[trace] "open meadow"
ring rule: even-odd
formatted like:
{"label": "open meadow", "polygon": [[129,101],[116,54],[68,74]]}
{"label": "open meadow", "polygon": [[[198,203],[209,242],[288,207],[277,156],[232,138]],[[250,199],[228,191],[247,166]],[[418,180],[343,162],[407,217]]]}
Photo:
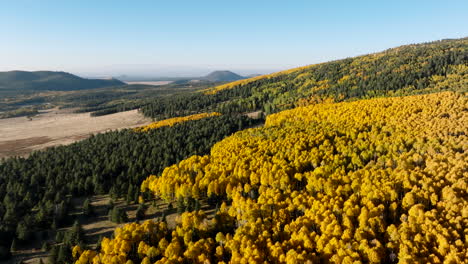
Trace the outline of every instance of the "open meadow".
{"label": "open meadow", "polygon": [[135,127],[145,125],[150,123],[151,119],[145,117],[136,110],[127,111],[98,117],[91,117],[89,113],[75,113],[70,109],[61,109],[55,108],[42,111],[40,114],[31,118],[25,117],[20,117],[4,119],[0,119],[0,158],[15,156],[27,156],[31,151],[42,149],[53,146],[69,144],[88,137],[92,134],[95,134],[111,130]]}

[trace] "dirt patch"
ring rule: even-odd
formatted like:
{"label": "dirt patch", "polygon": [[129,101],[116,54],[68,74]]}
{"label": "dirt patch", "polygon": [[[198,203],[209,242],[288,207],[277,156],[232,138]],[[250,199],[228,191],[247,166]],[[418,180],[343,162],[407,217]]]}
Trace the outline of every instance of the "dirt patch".
{"label": "dirt patch", "polygon": [[130,85],[135,84],[150,85],[157,86],[166,85],[171,83],[174,81],[133,81],[135,82],[129,81],[131,82],[125,82]]}
{"label": "dirt patch", "polygon": [[255,112],[251,112],[244,114],[250,118],[254,119],[258,119],[262,117],[263,116],[263,112],[261,111],[253,111]]}
{"label": "dirt patch", "polygon": [[51,137],[43,136],[41,137],[34,137],[22,139],[14,140],[0,141],[0,159],[3,155],[4,157],[13,156],[22,156],[26,155],[32,151],[31,146],[45,144],[51,141]]}
{"label": "dirt patch", "polygon": [[101,133],[107,131],[125,128],[130,128],[149,124],[152,120],[143,116],[138,110],[134,110],[96,117],[91,117],[89,113],[72,113],[72,109],[64,109],[60,110],[56,108],[43,111],[31,120],[25,117],[21,117],[4,119],[0,119],[0,158],[14,156],[26,156],[32,151],[46,148],[52,146],[71,144],[72,143],[86,138],[93,134]]}

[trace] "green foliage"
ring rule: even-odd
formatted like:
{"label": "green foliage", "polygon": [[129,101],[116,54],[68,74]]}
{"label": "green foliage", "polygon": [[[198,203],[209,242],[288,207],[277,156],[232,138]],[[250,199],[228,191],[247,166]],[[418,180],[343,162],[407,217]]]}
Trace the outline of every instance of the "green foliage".
{"label": "green foliage", "polygon": [[93,213],[93,208],[89,198],[86,198],[83,204],[83,215],[88,216],[92,215]]}
{"label": "green foliage", "polygon": [[8,111],[4,113],[0,113],[0,119],[5,118],[9,118],[25,116],[30,117],[37,115],[39,113],[37,109],[36,108],[26,107],[25,108],[21,108],[16,110]]}
{"label": "green foliage", "polygon": [[48,260],[48,264],[54,264],[58,263],[57,260],[57,259],[59,252],[59,246],[53,246],[50,252],[49,253]]}
{"label": "green foliage", "polygon": [[16,111],[22,111],[33,108],[38,110],[58,106],[61,108],[79,108],[75,111],[79,113],[91,112],[91,116],[99,116],[128,110],[137,109],[151,102],[154,98],[161,97],[171,96],[175,94],[187,93],[209,87],[212,83],[201,82],[195,84],[191,84],[186,82],[174,83],[158,86],[135,84],[127,85],[120,85],[108,87],[83,90],[69,91],[62,91],[58,93],[55,91],[44,91],[22,90],[14,89],[10,90],[0,89],[0,111],[5,115],[11,117],[18,114]]}
{"label": "green foliage", "polygon": [[208,76],[203,77],[203,79],[208,80],[214,82],[231,82],[246,78],[230,71],[214,71],[207,75]]}
{"label": "green foliage", "polygon": [[67,232],[65,241],[63,242],[66,244],[70,244],[75,245],[82,244],[84,241],[84,232],[81,225],[78,221],[75,221],[75,222],[70,230]]}
{"label": "green foliage", "polygon": [[115,223],[123,223],[128,222],[128,217],[127,213],[123,209],[116,207],[114,207],[109,213],[109,220]]}
{"label": "green foliage", "polygon": [[14,238],[11,244],[10,249],[11,252],[15,252],[17,249],[17,240],[15,239]]}
{"label": "green foliage", "polygon": [[100,235],[97,242],[96,247],[96,251],[99,251],[101,248],[101,243],[103,239],[103,237],[104,236]]}
{"label": "green foliage", "polygon": [[137,209],[136,214],[136,220],[139,221],[144,219],[145,218],[145,214],[147,209],[145,205],[141,204],[140,204]]}
{"label": "green foliage", "polygon": [[[147,175],[159,175],[163,169],[192,155],[208,154],[212,145],[231,133],[252,125],[253,121],[241,116],[224,115],[185,123],[141,133],[125,130],[98,135],[74,144],[33,153],[27,158],[12,158],[0,161],[0,235],[7,250],[13,238],[28,240],[31,232],[52,226],[57,227],[66,222],[70,208],[69,197],[111,193],[112,197],[124,197],[129,203],[135,201],[139,194],[138,186]],[[263,77],[246,80],[217,89],[212,93],[201,93],[162,97],[150,102],[144,98],[147,94],[136,93],[130,89],[122,88],[121,94],[112,95],[109,91],[98,91],[70,96],[67,106],[73,106],[80,96],[86,103],[77,103],[87,111],[97,111],[95,115],[135,108],[145,105],[142,110],[145,115],[158,119],[204,112],[240,113],[260,110],[269,114],[300,105],[316,104],[326,100],[335,101],[353,100],[361,98],[414,94],[450,90],[466,92],[468,68],[468,39],[460,39],[405,46],[379,53],[305,67]],[[239,193],[239,198],[256,200],[262,198],[262,192],[252,184],[244,185],[244,165],[233,163],[240,170],[233,172],[224,166],[221,159],[219,167],[227,174],[236,173],[242,179],[229,185],[230,191]],[[346,172],[357,169],[375,160],[378,151],[371,152],[359,149],[360,154],[338,159],[334,163],[346,162],[346,166],[339,168]],[[225,201],[227,189],[215,184],[222,174],[213,174],[216,179],[203,182],[212,186],[199,194],[206,195],[215,194],[209,200],[219,208],[220,202]],[[53,247],[52,263],[63,263],[69,261],[69,246]],[[127,222],[126,213],[113,205],[109,215],[113,222]],[[190,211],[201,206],[187,197],[178,204],[178,211]],[[80,241],[80,228],[78,223],[70,234],[56,240],[61,242]],[[307,171],[323,166],[319,160],[305,164],[294,164]],[[298,207],[291,211],[288,217],[301,218],[305,211]],[[331,188],[326,186],[311,189],[309,198]],[[305,185],[301,180],[293,179],[295,191],[302,191]],[[276,149],[266,148],[263,158],[269,162]],[[326,139],[332,142],[350,131],[342,131]],[[363,127],[363,134],[374,130],[374,123]],[[111,97],[117,101],[124,96],[127,101],[108,104]],[[419,198],[407,196],[404,202],[410,204]],[[342,214],[332,211],[335,218],[341,221]],[[274,210],[268,205],[257,212]],[[40,99],[26,97],[21,103]],[[278,140],[276,134],[264,144]],[[278,134],[287,139],[289,134],[283,131]],[[274,181],[266,176],[262,184]],[[319,135],[324,131],[310,130],[315,135]],[[420,166],[417,159],[410,166]],[[109,98],[103,99],[99,96],[108,94]],[[337,150],[332,150],[328,155],[335,155]],[[245,161],[245,167],[249,167],[250,161]],[[412,142],[408,142],[404,147],[412,146]],[[289,160],[286,154],[280,159]],[[263,172],[271,172],[267,166]],[[188,188],[180,192],[194,191]],[[252,145],[246,144],[245,149],[249,149]],[[442,113],[441,118],[450,118]]]}
{"label": "green foliage", "polygon": [[56,234],[55,239],[56,243],[62,243],[64,239],[64,233],[62,231],[58,231]]}
{"label": "green foliage", "polygon": [[27,240],[31,231],[51,227],[57,228],[69,222],[70,196],[87,196],[112,192],[117,197],[126,197],[133,202],[138,198],[139,190],[135,186],[139,185],[148,174],[159,174],[166,167],[194,154],[206,154],[214,143],[240,129],[251,126],[257,122],[243,116],[217,116],[156,129],[143,133],[137,133],[129,129],[101,134],[67,146],[56,147],[32,153],[28,158],[11,158],[0,161],[0,236],[5,238],[8,248],[15,233],[20,240]]}
{"label": "green foliage", "polygon": [[50,246],[48,242],[43,242],[41,248],[41,250],[46,252],[50,250]]}
{"label": "green foliage", "polygon": [[[165,169],[160,177],[152,175],[141,185],[142,191],[152,191],[156,196],[168,201],[177,200],[178,207],[192,197],[222,201],[211,223],[188,212],[182,213],[180,222],[168,234],[150,242],[144,241],[137,256],[125,254],[142,242],[141,235],[134,231],[155,223],[146,222],[141,226],[130,224],[117,229],[115,238],[104,246],[96,259],[105,259],[120,253],[138,264],[145,255],[154,255],[150,248],[171,243],[158,253],[162,263],[193,263],[205,259],[236,263],[464,263],[468,250],[465,244],[468,194],[466,171],[468,117],[466,93],[443,92],[425,95],[374,99],[339,103],[310,105],[268,116],[264,127],[243,130],[214,145],[209,155],[192,157]],[[122,241],[133,243],[123,249],[116,246]],[[158,233],[149,231],[148,235]]]}
{"label": "green foliage", "polygon": [[18,238],[19,239],[25,241],[29,239],[31,234],[31,229],[30,231],[27,225],[24,221],[21,221],[17,226],[16,230],[16,234]]}
{"label": "green foliage", "polygon": [[70,245],[60,245],[58,251],[57,258],[55,263],[60,264],[66,264],[71,262],[72,261],[71,254],[71,249]]}
{"label": "green foliage", "polygon": [[199,112],[206,112],[215,111],[223,113],[247,112],[261,110],[268,114],[310,103],[319,103],[325,100],[341,101],[375,97],[405,95],[454,90],[466,89],[467,85],[465,78],[468,59],[468,38],[453,40],[447,40],[421,44],[404,46],[387,50],[383,52],[308,66],[268,75],[252,78],[213,88],[212,92],[181,95],[173,98],[159,98],[142,108],[142,112],[146,115],[155,118],[166,118],[191,114]]}
{"label": "green foliage", "polygon": [[184,199],[183,197],[179,197],[177,201],[177,212],[179,215],[186,211],[185,202],[184,204]]}

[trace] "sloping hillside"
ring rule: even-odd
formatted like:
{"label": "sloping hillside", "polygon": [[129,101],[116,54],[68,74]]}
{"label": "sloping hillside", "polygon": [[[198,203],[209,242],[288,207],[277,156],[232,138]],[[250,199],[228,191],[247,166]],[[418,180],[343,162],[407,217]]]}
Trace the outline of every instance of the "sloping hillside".
{"label": "sloping hillside", "polygon": [[126,84],[116,79],[85,79],[66,72],[38,71],[34,72],[20,71],[10,71],[8,72],[0,72],[0,90],[19,91],[69,91],[99,88],[113,86],[123,85]]}
{"label": "sloping hillside", "polygon": [[213,82],[230,82],[240,80],[245,78],[243,77],[230,71],[215,71],[213,72],[202,78],[202,79],[207,80]]}
{"label": "sloping hillside", "polygon": [[[27,158],[15,157],[0,160],[0,223],[0,261],[9,254],[11,242],[16,240],[18,248],[32,248],[34,242],[53,239],[58,228],[70,227],[74,220],[79,220],[80,216],[71,213],[71,197],[89,197],[96,194],[110,194],[114,199],[123,198],[129,203],[138,202],[139,186],[148,174],[159,174],[166,167],[194,154],[206,155],[213,144],[241,129],[252,126],[261,122],[239,115],[219,115],[215,113],[193,116],[182,119],[160,121],[154,124],[157,128],[149,127],[140,132],[130,129],[123,129],[95,135],[70,145],[58,146],[31,153]],[[69,245],[63,245],[61,240],[55,239],[54,245],[68,251]],[[43,237],[36,237],[35,234],[49,233]],[[102,122],[101,118],[96,118],[94,122]],[[74,122],[73,118],[65,122]],[[53,263],[71,263],[58,261]]]}
{"label": "sloping hillside", "polygon": [[468,38],[447,40],[398,47],[378,53],[297,68],[281,72],[238,81],[208,89],[202,94],[194,94],[166,100],[162,99],[144,107],[142,112],[151,117],[193,114],[195,112],[204,112],[215,111],[223,113],[236,112],[247,112],[261,110],[267,113],[272,113],[298,106],[321,102],[325,100],[342,101],[385,96],[407,95],[450,90],[462,90],[468,88]]}
{"label": "sloping hillside", "polygon": [[370,98],[378,96],[390,96],[423,93],[429,91],[441,91],[447,89],[459,89],[467,87],[468,61],[468,38],[453,40],[446,40],[427,43],[403,46],[387,50],[383,52],[308,66],[293,69],[269,75],[260,76],[215,87],[207,91],[206,94],[220,93],[220,96],[227,93],[231,97],[240,96],[239,100],[227,102],[224,107],[230,108],[236,104],[247,111],[260,108],[268,112],[274,112],[298,106],[304,103],[319,102],[325,99],[340,101],[356,98]]}
{"label": "sloping hillside", "polygon": [[[234,89],[244,85],[254,85],[259,81],[277,81],[275,78],[300,81],[302,79],[326,79],[335,84],[341,84],[345,81],[350,84],[360,84],[360,86],[367,86],[374,81],[378,81],[379,76],[387,76],[387,81],[395,81],[385,88],[378,86],[373,89],[394,90],[399,86],[396,81],[398,74],[405,75],[413,72],[412,76],[409,77],[404,80],[408,85],[412,80],[417,79],[416,72],[421,73],[419,77],[430,76],[435,73],[446,74],[448,69],[444,69],[443,65],[456,65],[463,64],[468,58],[468,38],[445,40],[427,43],[402,46],[377,53],[340,60],[295,68],[267,75],[262,75],[247,79],[218,86],[208,89],[209,93],[215,93],[221,90],[228,89]],[[369,81],[361,83],[361,78]],[[425,66],[417,69],[418,65]]]}
{"label": "sloping hillside", "polygon": [[467,257],[466,237],[466,220],[468,216],[468,200],[466,171],[468,118],[466,108],[468,101],[463,93],[446,92],[427,95],[375,99],[352,102],[313,105],[283,112],[269,116],[264,128],[248,129],[237,133],[216,144],[209,155],[192,157],[165,169],[160,177],[150,176],[142,185],[142,191],[148,191],[167,201],[182,201],[216,199],[222,204],[213,219],[209,219],[203,211],[184,212],[175,230],[171,230],[165,222],[147,221],[141,224],[135,223],[116,229],[114,239],[104,239],[98,252],[75,248],[77,263],[108,263],[115,259],[120,263],[192,263],[215,262],[235,263],[324,263],[462,263]]}

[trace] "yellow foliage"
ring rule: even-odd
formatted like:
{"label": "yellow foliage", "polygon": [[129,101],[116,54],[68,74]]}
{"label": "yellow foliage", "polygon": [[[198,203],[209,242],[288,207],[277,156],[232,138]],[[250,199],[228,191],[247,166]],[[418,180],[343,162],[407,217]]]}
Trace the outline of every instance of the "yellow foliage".
{"label": "yellow foliage", "polygon": [[219,116],[222,114],[215,112],[211,112],[213,113],[203,113],[197,114],[181,117],[172,118],[154,122],[148,125],[140,127],[133,129],[137,132],[146,132],[150,130],[155,129],[162,127],[169,126],[173,126],[179,123],[206,118],[215,116]]}
{"label": "yellow foliage", "polygon": [[255,81],[264,79],[268,79],[284,75],[287,75],[297,71],[300,71],[305,70],[319,64],[313,64],[315,65],[310,65],[299,67],[294,68],[270,74],[263,75],[241,80],[236,81],[221,85],[204,90],[205,94],[214,94],[218,92],[219,91],[227,89],[231,89],[235,87],[245,85]]}
{"label": "yellow foliage", "polygon": [[[137,248],[141,261],[148,256],[146,244],[142,244],[143,234],[152,234],[147,246],[157,248],[158,263],[202,263],[206,261],[240,263],[380,263],[384,261],[407,263],[461,263],[466,260],[467,253],[466,239],[468,203],[466,162],[468,158],[468,100],[465,94],[445,92],[427,95],[374,99],[343,103],[315,104],[267,116],[265,127],[241,131],[216,144],[209,155],[191,157],[165,169],[161,176],[149,176],[141,186],[142,191],[151,191],[157,196],[170,201],[177,198],[191,198],[204,199],[213,194],[224,200],[212,221],[202,212],[184,213],[173,232],[153,221],[154,228],[143,229],[138,225],[128,225],[116,230],[116,239],[103,241],[102,249],[94,259],[126,261],[128,254],[126,240]],[[125,233],[133,229],[142,231],[141,235],[137,232]]]}

